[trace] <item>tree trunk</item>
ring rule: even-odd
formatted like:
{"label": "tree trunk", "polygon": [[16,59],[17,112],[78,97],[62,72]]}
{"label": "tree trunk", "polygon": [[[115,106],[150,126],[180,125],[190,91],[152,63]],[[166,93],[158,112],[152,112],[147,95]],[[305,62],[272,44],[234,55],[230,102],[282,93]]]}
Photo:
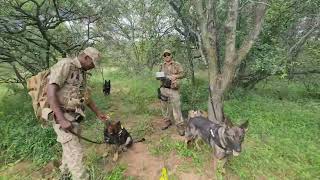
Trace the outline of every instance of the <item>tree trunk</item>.
{"label": "tree trunk", "polygon": [[209,120],[210,120],[216,123],[219,123],[224,121],[223,101],[223,94],[215,92],[212,87],[209,90],[208,106],[208,116]]}
{"label": "tree trunk", "polygon": [[267,0],[262,0],[262,3],[258,4],[255,10],[255,15],[253,27],[238,50],[236,47],[236,31],[239,8],[239,0],[230,0],[228,4],[228,14],[225,23],[225,48],[224,46],[225,55],[223,63],[223,66],[219,66],[217,42],[218,33],[214,16],[216,15],[216,7],[213,0],[201,1],[194,0],[193,2],[199,18],[199,29],[201,34],[199,36],[200,44],[203,55],[208,62],[209,91],[208,112],[209,120],[217,122],[224,122],[223,99],[224,93],[228,91],[236,74],[236,70],[239,65],[244,59],[258,36],[260,32],[261,28]]}

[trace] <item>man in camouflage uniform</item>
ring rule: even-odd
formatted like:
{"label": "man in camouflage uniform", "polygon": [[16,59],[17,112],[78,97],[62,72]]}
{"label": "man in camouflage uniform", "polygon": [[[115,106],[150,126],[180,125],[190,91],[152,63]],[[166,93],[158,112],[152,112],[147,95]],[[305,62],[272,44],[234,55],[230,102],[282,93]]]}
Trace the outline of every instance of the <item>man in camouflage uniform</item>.
{"label": "man in camouflage uniform", "polygon": [[184,134],[184,121],[182,116],[181,109],[179,89],[179,83],[180,79],[184,78],[184,72],[182,66],[177,62],[173,61],[171,51],[167,49],[163,52],[164,63],[160,65],[160,72],[164,72],[165,76],[169,78],[171,81],[171,86],[170,88],[166,88],[162,86],[160,89],[161,94],[164,96],[168,97],[168,101],[162,101],[162,109],[164,117],[164,126],[162,127],[162,131],[166,129],[174,123],[176,126],[179,135],[183,136]]}
{"label": "man in camouflage uniform", "polygon": [[50,108],[44,109],[42,115],[49,119],[54,118],[53,128],[57,135],[57,141],[61,143],[63,152],[62,153],[62,162],[60,169],[63,176],[70,171],[72,176],[76,180],[89,179],[89,175],[84,166],[82,161],[83,157],[83,151],[78,137],[68,131],[72,131],[78,134],[80,133],[80,121],[85,117],[84,108],[86,104],[96,115],[102,122],[110,118],[107,115],[98,110],[95,104],[88,95],[88,90],[86,86],[86,71],[96,67],[100,60],[100,55],[99,51],[92,47],[88,47],[75,58],[63,58],[50,69],[50,74],[48,78],[48,84],[47,95]]}

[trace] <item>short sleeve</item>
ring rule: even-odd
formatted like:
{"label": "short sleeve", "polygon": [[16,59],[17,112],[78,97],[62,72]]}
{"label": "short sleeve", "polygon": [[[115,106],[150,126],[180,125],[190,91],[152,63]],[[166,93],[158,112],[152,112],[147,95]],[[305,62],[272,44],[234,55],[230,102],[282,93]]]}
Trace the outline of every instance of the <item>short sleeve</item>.
{"label": "short sleeve", "polygon": [[62,87],[66,80],[68,76],[70,69],[70,63],[67,62],[62,60],[63,61],[58,62],[58,63],[51,67],[50,71],[49,80],[49,84],[56,84],[60,87]]}

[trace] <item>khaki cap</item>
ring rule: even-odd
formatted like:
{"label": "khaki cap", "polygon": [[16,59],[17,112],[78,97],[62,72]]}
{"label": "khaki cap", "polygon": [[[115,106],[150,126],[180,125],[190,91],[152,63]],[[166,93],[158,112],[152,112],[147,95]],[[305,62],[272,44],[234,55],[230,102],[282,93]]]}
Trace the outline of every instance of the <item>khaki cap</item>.
{"label": "khaki cap", "polygon": [[170,50],[169,49],[165,49],[163,53],[163,55],[166,53],[172,54]]}
{"label": "khaki cap", "polygon": [[100,61],[101,56],[100,52],[96,49],[92,47],[87,47],[83,52],[91,58],[92,58],[93,64],[96,66],[94,67],[98,67],[100,64],[101,59]]}

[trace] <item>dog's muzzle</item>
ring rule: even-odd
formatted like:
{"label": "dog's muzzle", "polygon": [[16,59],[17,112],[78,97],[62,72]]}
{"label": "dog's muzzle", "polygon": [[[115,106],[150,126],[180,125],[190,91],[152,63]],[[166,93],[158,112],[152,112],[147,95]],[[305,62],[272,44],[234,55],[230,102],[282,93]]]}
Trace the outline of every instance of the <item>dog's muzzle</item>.
{"label": "dog's muzzle", "polygon": [[239,156],[240,154],[241,153],[234,150],[232,152],[233,156]]}
{"label": "dog's muzzle", "polygon": [[232,152],[233,156],[238,156],[241,152],[241,145],[236,145],[231,149],[233,149]]}

